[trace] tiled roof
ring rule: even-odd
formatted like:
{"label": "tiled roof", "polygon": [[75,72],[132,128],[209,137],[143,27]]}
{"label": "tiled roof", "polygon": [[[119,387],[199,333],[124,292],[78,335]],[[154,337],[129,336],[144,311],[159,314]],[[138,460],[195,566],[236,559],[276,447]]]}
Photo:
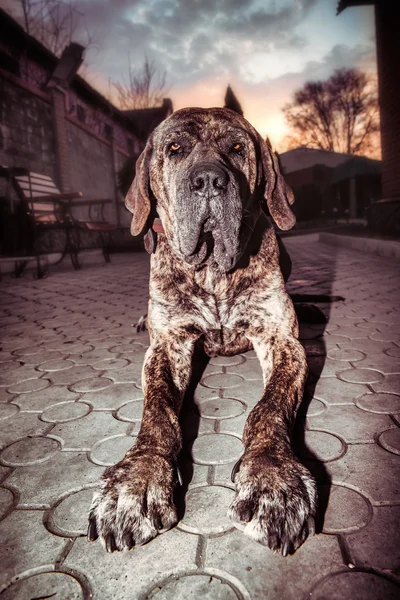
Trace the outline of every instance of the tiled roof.
{"label": "tiled roof", "polygon": [[359,156],[354,156],[354,157],[344,162],[337,166],[333,174],[331,183],[337,183],[346,179],[361,175],[373,175],[381,173],[382,164],[380,160],[375,160]]}
{"label": "tiled roof", "polygon": [[309,168],[319,164],[334,168],[353,157],[350,154],[338,153],[330,151],[310,148],[301,145],[301,147],[285,152],[279,155],[280,163],[284,173],[287,174]]}
{"label": "tiled roof", "polygon": [[152,131],[167,117],[173,112],[172,102],[169,98],[165,98],[162,105],[163,106],[143,109],[129,110],[121,111],[133,124],[137,135],[142,139],[147,139],[148,135]]}

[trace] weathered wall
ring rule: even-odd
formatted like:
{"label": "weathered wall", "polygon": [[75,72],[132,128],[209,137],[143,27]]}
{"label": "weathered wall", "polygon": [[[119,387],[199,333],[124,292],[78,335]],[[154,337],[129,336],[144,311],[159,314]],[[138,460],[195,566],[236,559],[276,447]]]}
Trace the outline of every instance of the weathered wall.
{"label": "weathered wall", "polygon": [[[24,167],[32,171],[49,175],[59,185],[56,158],[54,120],[51,96],[43,93],[37,94],[5,78],[0,77],[0,165]],[[68,141],[69,187],[70,191],[79,191],[83,193],[83,199],[98,199],[109,198],[113,201],[105,207],[104,216],[106,220],[117,222],[115,202],[115,180],[111,142],[86,130],[84,126],[73,122],[72,118],[66,118],[65,123]],[[120,225],[127,227],[130,223],[130,218],[123,204],[123,199],[120,194],[119,207]],[[127,157],[123,152],[116,150],[116,168],[120,168]],[[87,218],[87,208],[74,210],[75,217]],[[5,180],[0,179],[0,197],[5,195]]]}
{"label": "weathered wall", "polygon": [[[54,105],[54,93],[34,89],[30,84],[15,79],[12,75],[0,71],[0,165],[24,167],[32,171],[49,175],[61,189],[56,149],[57,139],[55,124],[58,117],[66,131],[66,141],[61,151],[66,163],[63,173],[68,181],[65,190],[83,192],[83,200],[110,198],[111,202],[106,205],[103,216],[107,221],[119,224],[125,231],[119,230],[113,235],[115,247],[131,246],[135,241],[129,234],[131,215],[124,205],[124,198],[116,189],[116,174],[129,157],[128,151],[118,145],[118,139],[111,141],[92,131],[88,125],[81,123],[67,112],[61,111],[55,118]],[[1,215],[9,210],[9,203],[7,198],[12,197],[14,202],[18,200],[11,187],[6,185],[6,181],[0,177],[0,209]],[[93,212],[90,216],[88,207],[74,208],[73,213],[76,218],[101,218],[98,207],[93,207]],[[82,235],[82,243],[85,248],[98,244],[96,236]],[[54,240],[54,250],[59,249],[58,241]],[[117,216],[116,195],[118,196],[118,214]]]}
{"label": "weathered wall", "polygon": [[56,167],[54,158],[55,144],[53,129],[53,116],[51,104],[26,90],[0,77],[0,163],[9,166],[25,167],[32,171],[46,174],[56,179]]}
{"label": "weathered wall", "polygon": [[110,198],[113,203],[106,205],[104,216],[108,221],[115,221],[115,188],[112,161],[112,153],[111,144],[101,140],[95,137],[70,121],[67,121],[67,127],[69,148],[70,178],[70,186],[71,190],[83,192],[84,199],[97,199]]}

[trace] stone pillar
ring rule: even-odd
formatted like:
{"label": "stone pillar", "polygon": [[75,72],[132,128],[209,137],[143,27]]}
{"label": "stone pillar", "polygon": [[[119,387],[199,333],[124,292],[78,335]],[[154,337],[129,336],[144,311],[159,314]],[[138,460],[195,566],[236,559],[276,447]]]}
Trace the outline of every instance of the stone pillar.
{"label": "stone pillar", "polygon": [[70,174],[69,155],[68,142],[67,125],[65,117],[65,97],[66,91],[58,86],[52,86],[51,91],[53,103],[53,116],[55,139],[55,147],[58,181],[58,185],[61,191],[65,192],[70,190]]}
{"label": "stone pillar", "polygon": [[357,204],[356,185],[356,181],[355,177],[351,177],[349,181],[349,213],[351,218],[356,218],[357,216]]}
{"label": "stone pillar", "polygon": [[58,185],[63,193],[70,190],[70,170],[67,127],[67,122],[65,116],[65,107],[67,90],[72,80],[76,74],[83,60],[84,47],[79,44],[72,42],[64,49],[47,85],[47,88],[51,90],[53,105],[53,114],[54,124],[56,161],[58,177]]}
{"label": "stone pillar", "polygon": [[399,33],[400,29],[400,3],[396,0],[376,3],[375,9],[379,95],[381,126],[382,164],[382,199],[400,199],[400,109],[400,73],[399,69],[400,55]]}

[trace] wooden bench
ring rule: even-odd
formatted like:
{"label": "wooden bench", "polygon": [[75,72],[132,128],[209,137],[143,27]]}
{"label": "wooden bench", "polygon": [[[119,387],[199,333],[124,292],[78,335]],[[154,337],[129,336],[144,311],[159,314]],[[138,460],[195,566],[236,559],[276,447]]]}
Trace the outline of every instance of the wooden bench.
{"label": "wooden bench", "polygon": [[[9,177],[21,203],[22,213],[21,219],[25,218],[33,234],[33,247],[37,265],[36,275],[39,279],[46,275],[47,267],[43,270],[40,258],[43,254],[41,242],[43,233],[51,231],[64,231],[65,241],[59,262],[68,254],[75,269],[80,269],[79,254],[81,246],[81,238],[80,233],[85,230],[97,234],[104,258],[106,262],[110,261],[108,247],[111,232],[116,230],[117,226],[106,221],[104,217],[104,207],[113,201],[109,199],[81,200],[82,192],[73,192],[61,193],[52,179],[48,176],[23,169],[10,169]],[[74,217],[74,209],[87,208],[87,218]],[[47,252],[52,250],[48,247]]]}

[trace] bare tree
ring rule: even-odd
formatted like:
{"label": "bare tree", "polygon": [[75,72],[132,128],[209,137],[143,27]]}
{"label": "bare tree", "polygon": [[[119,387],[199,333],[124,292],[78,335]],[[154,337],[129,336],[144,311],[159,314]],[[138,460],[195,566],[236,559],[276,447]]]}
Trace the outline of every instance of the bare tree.
{"label": "bare tree", "polygon": [[150,62],[146,56],[141,67],[134,69],[131,64],[130,56],[129,55],[128,80],[116,81],[111,82],[116,92],[116,102],[121,109],[126,110],[141,109],[153,107],[161,105],[164,97],[168,90],[166,88],[166,72],[158,73],[154,61]]}
{"label": "bare tree", "polygon": [[283,110],[287,121],[292,131],[287,141],[290,148],[301,145],[328,150],[356,154],[371,153],[376,147],[379,128],[379,114],[376,82],[364,73],[356,69],[342,69],[336,71],[331,77],[324,81],[314,81],[308,82],[299,90],[295,92],[293,101],[285,106]]}
{"label": "bare tree", "polygon": [[229,84],[226,91],[225,100],[225,104],[224,108],[228,108],[236,112],[242,116],[243,116],[243,111],[241,106],[239,102],[230,85]]}
{"label": "bare tree", "polygon": [[86,48],[93,43],[91,36],[87,28],[84,16],[77,8],[77,2],[70,0],[18,0],[22,10],[22,22],[26,32],[38,40],[56,55],[60,56],[65,47],[70,43],[77,34],[79,29],[80,37],[84,38],[82,42]]}

